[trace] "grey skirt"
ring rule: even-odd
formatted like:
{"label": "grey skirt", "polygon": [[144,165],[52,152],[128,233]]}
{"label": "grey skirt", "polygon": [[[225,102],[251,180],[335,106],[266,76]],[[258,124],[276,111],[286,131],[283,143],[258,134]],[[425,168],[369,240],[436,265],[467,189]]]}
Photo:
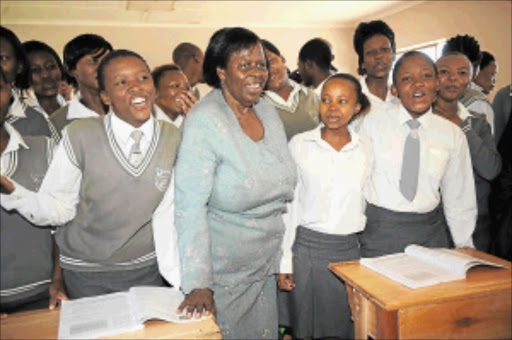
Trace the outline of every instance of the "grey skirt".
{"label": "grey skirt", "polygon": [[353,338],[354,333],[348,301],[344,283],[333,273],[327,268],[329,263],[360,259],[360,251],[356,234],[344,235],[334,235],[321,233],[299,226],[297,230],[295,242],[292,249],[293,255],[294,278],[296,286],[290,293],[290,319],[294,338],[313,338],[336,337],[347,339]]}
{"label": "grey skirt", "polygon": [[365,229],[359,234],[359,241],[361,245],[361,257],[374,257],[389,254],[403,252],[406,246],[412,244],[416,244],[428,247],[449,247],[449,238],[448,229],[444,215],[440,206],[427,213],[408,213],[391,211],[368,203],[366,210],[367,223]]}

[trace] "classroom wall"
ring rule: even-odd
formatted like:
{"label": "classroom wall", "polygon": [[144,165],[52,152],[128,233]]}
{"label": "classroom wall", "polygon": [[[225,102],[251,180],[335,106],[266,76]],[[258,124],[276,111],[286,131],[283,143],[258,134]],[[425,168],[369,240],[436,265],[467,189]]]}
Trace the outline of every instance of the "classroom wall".
{"label": "classroom wall", "polygon": [[[512,29],[511,25],[512,1],[504,1],[431,1],[421,2],[397,13],[384,17],[377,15],[364,19],[364,21],[379,19],[386,21],[396,33],[397,49],[443,38],[449,38],[457,34],[471,34],[480,42],[482,50],[487,50],[494,54],[500,64],[496,90],[511,82],[511,55]],[[170,62],[173,48],[182,41],[190,41],[205,49],[213,32],[222,27],[170,27],[169,28],[96,26],[9,25],[5,25],[16,33],[22,41],[32,39],[42,40],[48,43],[61,54],[65,43],[78,34],[88,32],[100,34],[113,43],[114,47],[132,49],[143,55],[151,67]],[[308,40],[315,37],[323,37],[332,43],[335,57],[334,64],[341,71],[357,74],[357,57],[353,48],[352,38],[357,22],[350,27],[314,28],[298,28],[246,27],[257,33],[260,37],[272,41],[281,51],[287,60],[288,67],[292,70],[296,68],[298,52],[303,44]],[[199,88],[204,95],[209,89],[204,86]]]}

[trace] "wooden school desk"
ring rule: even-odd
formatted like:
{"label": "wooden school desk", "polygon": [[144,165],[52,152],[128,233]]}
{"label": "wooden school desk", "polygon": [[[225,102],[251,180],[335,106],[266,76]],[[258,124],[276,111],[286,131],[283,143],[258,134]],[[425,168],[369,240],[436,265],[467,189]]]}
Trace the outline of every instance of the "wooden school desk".
{"label": "wooden school desk", "polygon": [[507,269],[478,266],[468,270],[466,279],[448,282],[428,287],[410,289],[367,268],[360,265],[358,261],[330,264],[329,268],[345,282],[355,328],[356,339],[366,339],[370,336],[375,339],[512,339],[512,320],[511,309],[512,281],[511,263],[473,249],[459,249],[467,254],[497,263],[506,265]]}
{"label": "wooden school desk", "polygon": [[[57,339],[58,335],[58,327],[60,312],[60,308],[52,311],[48,310],[41,310],[11,314],[6,318],[0,320],[0,339]],[[178,324],[161,321],[149,321],[145,323],[145,328],[137,331],[120,334],[102,339],[222,339],[220,330],[212,318],[207,320],[183,324]]]}

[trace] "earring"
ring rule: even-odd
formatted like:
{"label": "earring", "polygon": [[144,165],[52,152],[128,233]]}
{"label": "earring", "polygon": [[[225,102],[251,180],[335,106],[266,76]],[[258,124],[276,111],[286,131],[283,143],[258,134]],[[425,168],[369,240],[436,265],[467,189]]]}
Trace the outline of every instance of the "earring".
{"label": "earring", "polygon": [[223,80],[221,80],[220,83],[220,87],[223,88],[225,87],[225,84]]}

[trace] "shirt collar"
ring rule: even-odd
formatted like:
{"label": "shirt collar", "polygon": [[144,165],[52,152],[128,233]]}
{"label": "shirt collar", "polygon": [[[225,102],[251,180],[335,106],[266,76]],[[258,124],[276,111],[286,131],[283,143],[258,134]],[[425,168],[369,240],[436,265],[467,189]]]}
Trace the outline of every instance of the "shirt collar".
{"label": "shirt collar", "polygon": [[25,142],[23,138],[19,132],[10,124],[8,122],[4,122],[4,126],[6,130],[9,135],[9,141],[3,154],[5,154],[16,151],[22,147],[26,148],[24,149],[29,149],[28,145]]}
{"label": "shirt collar", "polygon": [[367,74],[359,79],[361,86],[362,92],[372,99],[376,100],[379,102],[383,103],[387,103],[394,99],[396,97],[392,94],[391,89],[391,85],[388,81],[387,93],[386,94],[386,98],[387,99],[383,100],[369,91],[366,81],[367,79]]}
{"label": "shirt collar", "polygon": [[470,84],[470,88],[477,90],[480,92],[483,92],[483,88],[478,85],[474,82],[471,82]]}
{"label": "shirt collar", "polygon": [[138,128],[136,128],[121,119],[116,115],[112,112],[109,113],[111,121],[112,129],[117,138],[124,144],[127,144],[130,138],[131,133],[135,130],[139,130],[143,132],[143,139],[148,140],[152,140],[154,128],[155,120],[152,114],[150,117],[143,125]]}
{"label": "shirt collar", "polygon": [[[305,132],[304,140],[314,142],[320,146],[324,148],[333,149],[331,145],[329,145],[326,141],[322,139],[321,134],[321,129],[325,126],[321,122],[317,127],[309,131]],[[342,152],[349,151],[357,147],[360,143],[360,138],[358,133],[349,125],[348,128],[352,140],[339,151]]]}
{"label": "shirt collar", "polygon": [[67,118],[71,120],[72,119],[77,119],[93,117],[98,117],[99,115],[98,113],[88,108],[84,105],[82,104],[81,99],[82,98],[80,92],[78,92],[75,96],[69,103],[69,107],[67,115]]}
{"label": "shirt collar", "polygon": [[24,118],[26,117],[25,110],[26,106],[15,89],[12,90],[13,101],[9,109],[8,115],[11,116],[17,117]]}
{"label": "shirt collar", "polygon": [[[420,124],[420,128],[423,127],[428,129],[430,127],[432,118],[433,117],[432,108],[430,107],[427,112],[426,112],[418,118],[417,119]],[[400,125],[405,125],[408,120],[413,119],[413,118],[410,114],[400,102],[398,114],[398,117]]]}
{"label": "shirt collar", "polygon": [[174,123],[172,121],[165,113],[157,104],[154,104],[154,108],[153,112],[156,119],[166,121],[170,123]]}
{"label": "shirt collar", "polygon": [[460,118],[464,121],[465,120],[469,117],[471,117],[471,115],[466,107],[460,102],[458,102],[457,105],[457,113]]}
{"label": "shirt collar", "polygon": [[307,88],[302,85],[297,83],[291,79],[289,79],[290,85],[292,86],[292,90],[287,100],[284,100],[281,96],[274,92],[266,89],[265,93],[269,98],[276,102],[290,106],[294,99],[296,95],[300,92],[302,92],[307,95]]}

